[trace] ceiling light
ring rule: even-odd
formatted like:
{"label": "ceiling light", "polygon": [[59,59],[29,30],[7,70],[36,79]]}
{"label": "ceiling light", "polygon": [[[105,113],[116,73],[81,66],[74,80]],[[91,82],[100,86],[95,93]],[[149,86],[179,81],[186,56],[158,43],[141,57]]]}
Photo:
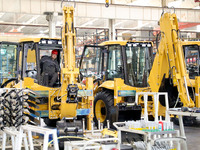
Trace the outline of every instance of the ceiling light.
{"label": "ceiling light", "polygon": [[168,7],[177,7],[175,8],[180,7],[181,3],[182,5],[182,0],[178,0],[176,1],[170,2],[168,3]]}
{"label": "ceiling light", "polygon": [[117,26],[127,21],[125,20],[122,21],[115,24],[113,25],[116,26]]}
{"label": "ceiling light", "polygon": [[191,8],[194,9],[200,9],[200,6],[195,6],[197,7]]}
{"label": "ceiling light", "polygon": [[126,33],[131,31],[124,31],[122,32],[121,33],[121,34]]}
{"label": "ceiling light", "polygon": [[200,32],[200,25],[197,25],[197,32]]}
{"label": "ceiling light", "polygon": [[84,27],[88,25],[92,25],[94,22],[98,20],[99,19],[94,19],[92,20],[87,22],[81,25],[81,27]]}
{"label": "ceiling light", "polygon": [[[33,22],[35,20],[41,16],[39,15],[35,15],[35,16],[28,20],[28,21],[22,23],[25,24],[29,24]],[[22,29],[26,26],[22,26],[17,29],[20,31],[22,30],[20,29]]]}
{"label": "ceiling light", "polygon": [[4,14],[6,13],[0,13],[0,19]]}
{"label": "ceiling light", "polygon": [[150,0],[135,0],[134,2],[127,4],[130,5],[135,5],[144,6],[151,5]]}
{"label": "ceiling light", "polygon": [[42,32],[44,33],[48,33],[49,31],[49,29],[47,29]]}
{"label": "ceiling light", "polygon": [[56,26],[58,26],[62,25],[62,21],[57,21],[56,24]]}

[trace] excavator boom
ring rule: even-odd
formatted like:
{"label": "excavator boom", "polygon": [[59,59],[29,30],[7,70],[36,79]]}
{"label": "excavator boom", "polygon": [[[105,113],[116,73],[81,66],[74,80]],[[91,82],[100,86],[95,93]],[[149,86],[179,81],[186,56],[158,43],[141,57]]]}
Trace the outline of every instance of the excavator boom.
{"label": "excavator boom", "polygon": [[166,13],[161,16],[160,22],[161,38],[162,36],[161,41],[156,54],[154,62],[150,73],[149,80],[149,84],[152,90],[152,92],[156,92],[160,91],[160,88],[165,79],[169,79],[170,83],[173,87],[177,87],[178,95],[181,101],[185,107],[194,107],[194,103],[190,97],[189,95],[187,82],[188,84],[189,77],[187,73],[184,57],[183,51],[181,47],[181,40],[179,37],[179,33],[178,22],[177,18],[175,14]]}

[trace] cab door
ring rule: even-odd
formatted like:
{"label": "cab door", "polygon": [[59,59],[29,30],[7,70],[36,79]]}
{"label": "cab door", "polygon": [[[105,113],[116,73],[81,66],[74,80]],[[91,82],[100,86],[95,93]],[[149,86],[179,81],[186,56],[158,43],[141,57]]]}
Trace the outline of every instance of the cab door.
{"label": "cab door", "polygon": [[6,82],[7,81],[11,80],[17,76],[17,64],[18,48],[19,47],[18,43],[10,42],[0,42],[0,83],[2,84]]}
{"label": "cab door", "polygon": [[106,63],[104,60],[103,47],[101,46],[86,45],[85,47],[84,45],[84,49],[80,59],[79,67],[80,69],[81,80],[83,80],[87,77],[93,77],[95,79],[103,79],[103,77],[105,74],[105,69],[106,67],[105,63]]}

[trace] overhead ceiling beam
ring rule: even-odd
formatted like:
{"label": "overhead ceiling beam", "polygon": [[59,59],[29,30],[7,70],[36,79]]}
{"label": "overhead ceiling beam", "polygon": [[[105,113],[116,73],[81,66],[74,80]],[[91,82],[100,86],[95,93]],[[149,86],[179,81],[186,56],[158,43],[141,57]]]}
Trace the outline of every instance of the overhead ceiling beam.
{"label": "overhead ceiling beam", "polygon": [[[16,23],[4,22],[0,22],[0,26],[19,26],[34,27],[48,27],[48,25],[42,24],[28,24]],[[108,29],[108,27],[96,27],[84,26],[86,27],[79,26],[75,26],[76,29],[95,29],[99,30],[97,29],[101,30]],[[61,28],[61,26],[56,26],[56,28]]]}
{"label": "overhead ceiling beam", "polygon": [[[80,17],[108,19],[116,19],[137,20],[147,20],[158,21],[162,12],[162,8],[160,7],[156,7],[136,6],[132,6],[113,4],[108,7],[110,8],[106,8],[104,3],[100,3],[91,3],[77,2],[76,4],[75,13],[75,17]],[[61,5],[61,1],[35,0],[0,0],[0,12],[22,13],[31,14],[37,14],[35,15],[41,14],[41,15],[45,12],[62,12]],[[193,22],[200,23],[200,10],[198,9],[179,9],[177,8],[175,12],[181,22]],[[75,5],[71,1],[70,5]],[[169,11],[173,12],[173,10],[167,10],[165,11]],[[65,2],[62,4],[64,5],[67,3]]]}

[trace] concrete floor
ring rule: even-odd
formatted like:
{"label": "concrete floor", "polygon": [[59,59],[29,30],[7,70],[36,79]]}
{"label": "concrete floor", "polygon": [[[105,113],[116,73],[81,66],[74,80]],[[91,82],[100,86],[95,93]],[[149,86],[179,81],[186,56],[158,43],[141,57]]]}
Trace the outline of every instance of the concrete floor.
{"label": "concrete floor", "polygon": [[[195,126],[191,126],[193,127],[186,126],[184,127],[187,140],[187,142],[188,150],[200,150],[200,124],[199,124]],[[179,126],[175,125],[175,129],[179,129]]]}
{"label": "concrete floor", "polygon": [[199,126],[191,127],[185,127],[185,130],[187,141],[188,150],[200,150],[200,124]]}

